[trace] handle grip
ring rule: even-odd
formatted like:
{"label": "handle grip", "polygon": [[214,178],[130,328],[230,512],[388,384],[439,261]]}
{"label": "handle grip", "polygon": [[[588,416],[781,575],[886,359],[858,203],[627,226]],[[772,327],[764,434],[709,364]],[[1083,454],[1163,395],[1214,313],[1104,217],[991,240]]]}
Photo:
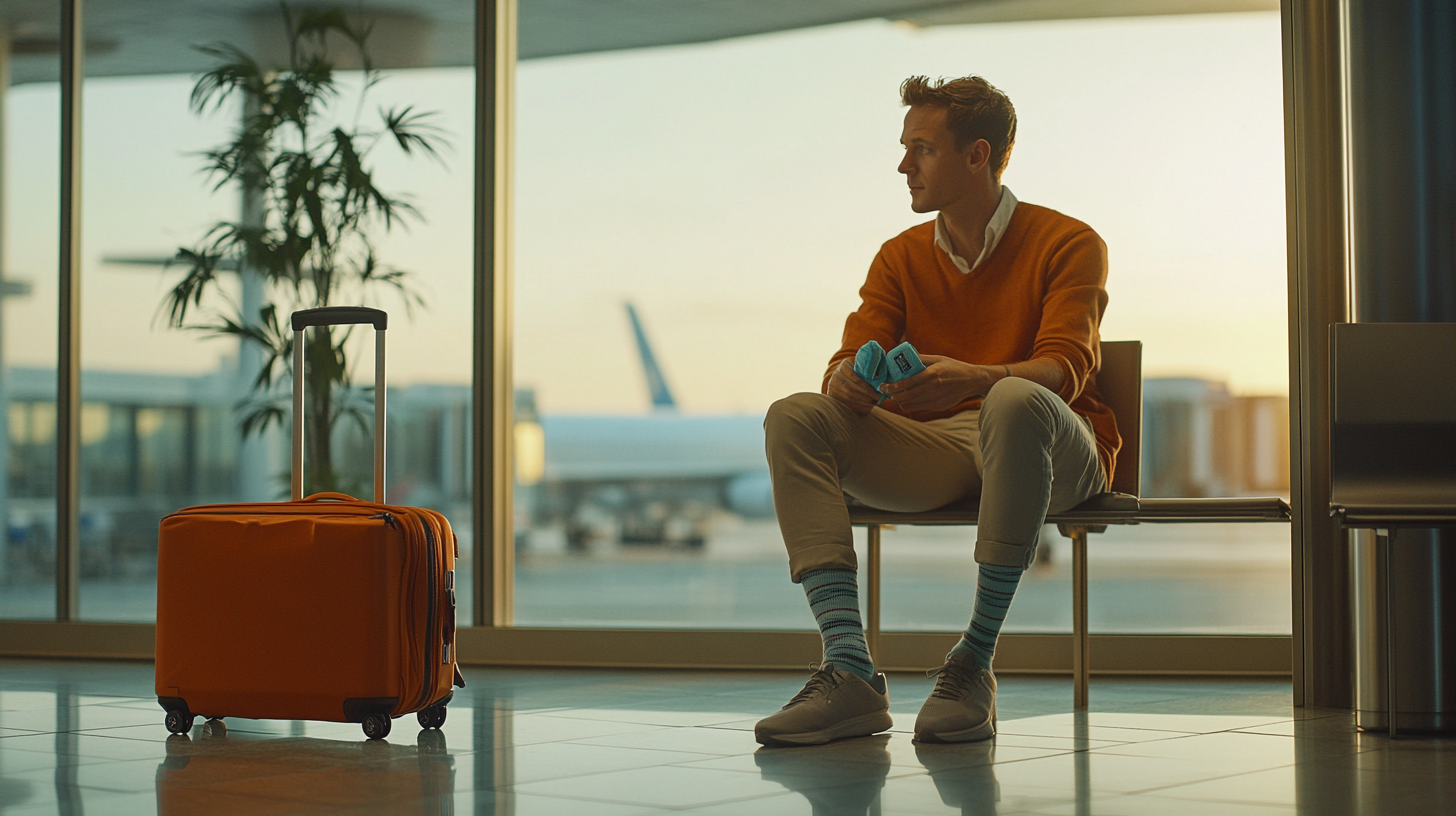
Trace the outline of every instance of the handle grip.
{"label": "handle grip", "polygon": [[309,327],[369,323],[377,330],[387,330],[387,313],[381,310],[365,307],[330,306],[303,310],[293,312],[291,318],[292,329],[297,332]]}
{"label": "handle grip", "polygon": [[[383,503],[385,495],[386,401],[387,396],[385,359],[387,315],[384,311],[367,307],[322,307],[294,312],[290,318],[294,333],[293,400],[293,419],[290,498],[295,501],[303,500],[304,480],[304,380],[306,327],[348,324],[372,324],[376,331],[374,415],[374,503]],[[353,499],[342,494],[315,494],[315,498],[320,496]]]}
{"label": "handle grip", "polygon": [[361,500],[346,494],[335,492],[319,492],[298,500],[302,502],[311,502],[338,501],[357,502]]}

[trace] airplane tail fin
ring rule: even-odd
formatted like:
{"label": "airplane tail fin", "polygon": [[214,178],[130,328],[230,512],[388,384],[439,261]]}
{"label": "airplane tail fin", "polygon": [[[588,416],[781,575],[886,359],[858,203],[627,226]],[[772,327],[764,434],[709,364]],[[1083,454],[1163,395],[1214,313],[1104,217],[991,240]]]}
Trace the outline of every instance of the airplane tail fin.
{"label": "airplane tail fin", "polygon": [[652,406],[656,410],[677,411],[677,405],[664,376],[656,360],[642,324],[632,303],[627,301],[624,305],[632,327],[637,345],[640,359],[645,374]]}

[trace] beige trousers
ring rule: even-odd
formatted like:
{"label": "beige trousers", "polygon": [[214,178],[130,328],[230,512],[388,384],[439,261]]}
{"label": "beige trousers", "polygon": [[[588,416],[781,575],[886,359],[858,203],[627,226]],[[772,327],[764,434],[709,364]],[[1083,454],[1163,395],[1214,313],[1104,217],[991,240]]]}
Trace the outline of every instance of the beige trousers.
{"label": "beige trousers", "polygon": [[772,404],[764,424],[776,511],[795,583],[809,570],[857,568],[845,494],[878,509],[907,512],[930,511],[967,496],[981,495],[980,512],[974,556],[978,563],[1026,568],[1032,563],[1046,513],[1065,511],[1107,488],[1089,421],[1073,412],[1056,394],[1028,380],[1012,377],[995,383],[980,407],[945,419],[920,422],[877,408],[863,418],[824,394],[799,393]]}

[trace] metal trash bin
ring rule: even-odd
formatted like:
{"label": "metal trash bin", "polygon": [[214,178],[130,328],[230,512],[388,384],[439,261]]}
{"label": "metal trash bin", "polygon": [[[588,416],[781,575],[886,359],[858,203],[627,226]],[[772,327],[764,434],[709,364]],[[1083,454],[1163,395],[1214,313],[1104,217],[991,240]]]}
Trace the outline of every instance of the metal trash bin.
{"label": "metal trash bin", "polygon": [[[1456,545],[1456,528],[1399,529],[1393,549],[1395,598],[1396,700],[1398,730],[1431,733],[1456,731]],[[1352,586],[1356,727],[1361,730],[1388,730],[1385,549],[1372,529],[1349,530]]]}

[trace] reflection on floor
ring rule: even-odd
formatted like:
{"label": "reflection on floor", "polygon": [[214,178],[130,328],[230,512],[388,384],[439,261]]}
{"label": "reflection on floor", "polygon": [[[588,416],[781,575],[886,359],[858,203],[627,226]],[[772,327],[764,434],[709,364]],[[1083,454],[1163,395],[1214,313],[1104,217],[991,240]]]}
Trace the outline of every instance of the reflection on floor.
{"label": "reflection on floor", "polygon": [[240,720],[197,725],[189,736],[168,737],[151,692],[151,667],[145,664],[0,661],[0,814],[518,814],[941,814],[1389,814],[1456,813],[1456,740],[1401,739],[1355,734],[1348,711],[1291,709],[1287,683],[1234,681],[1094,680],[1091,714],[1071,714],[1069,681],[1005,677],[1002,687],[999,738],[963,747],[912,743],[908,729],[930,682],[917,676],[891,677],[895,732],[816,748],[762,750],[752,741],[751,724],[795,692],[803,678],[777,674],[491,670],[470,669],[441,732],[420,732],[411,720],[397,720],[388,742],[366,743],[357,725]]}

